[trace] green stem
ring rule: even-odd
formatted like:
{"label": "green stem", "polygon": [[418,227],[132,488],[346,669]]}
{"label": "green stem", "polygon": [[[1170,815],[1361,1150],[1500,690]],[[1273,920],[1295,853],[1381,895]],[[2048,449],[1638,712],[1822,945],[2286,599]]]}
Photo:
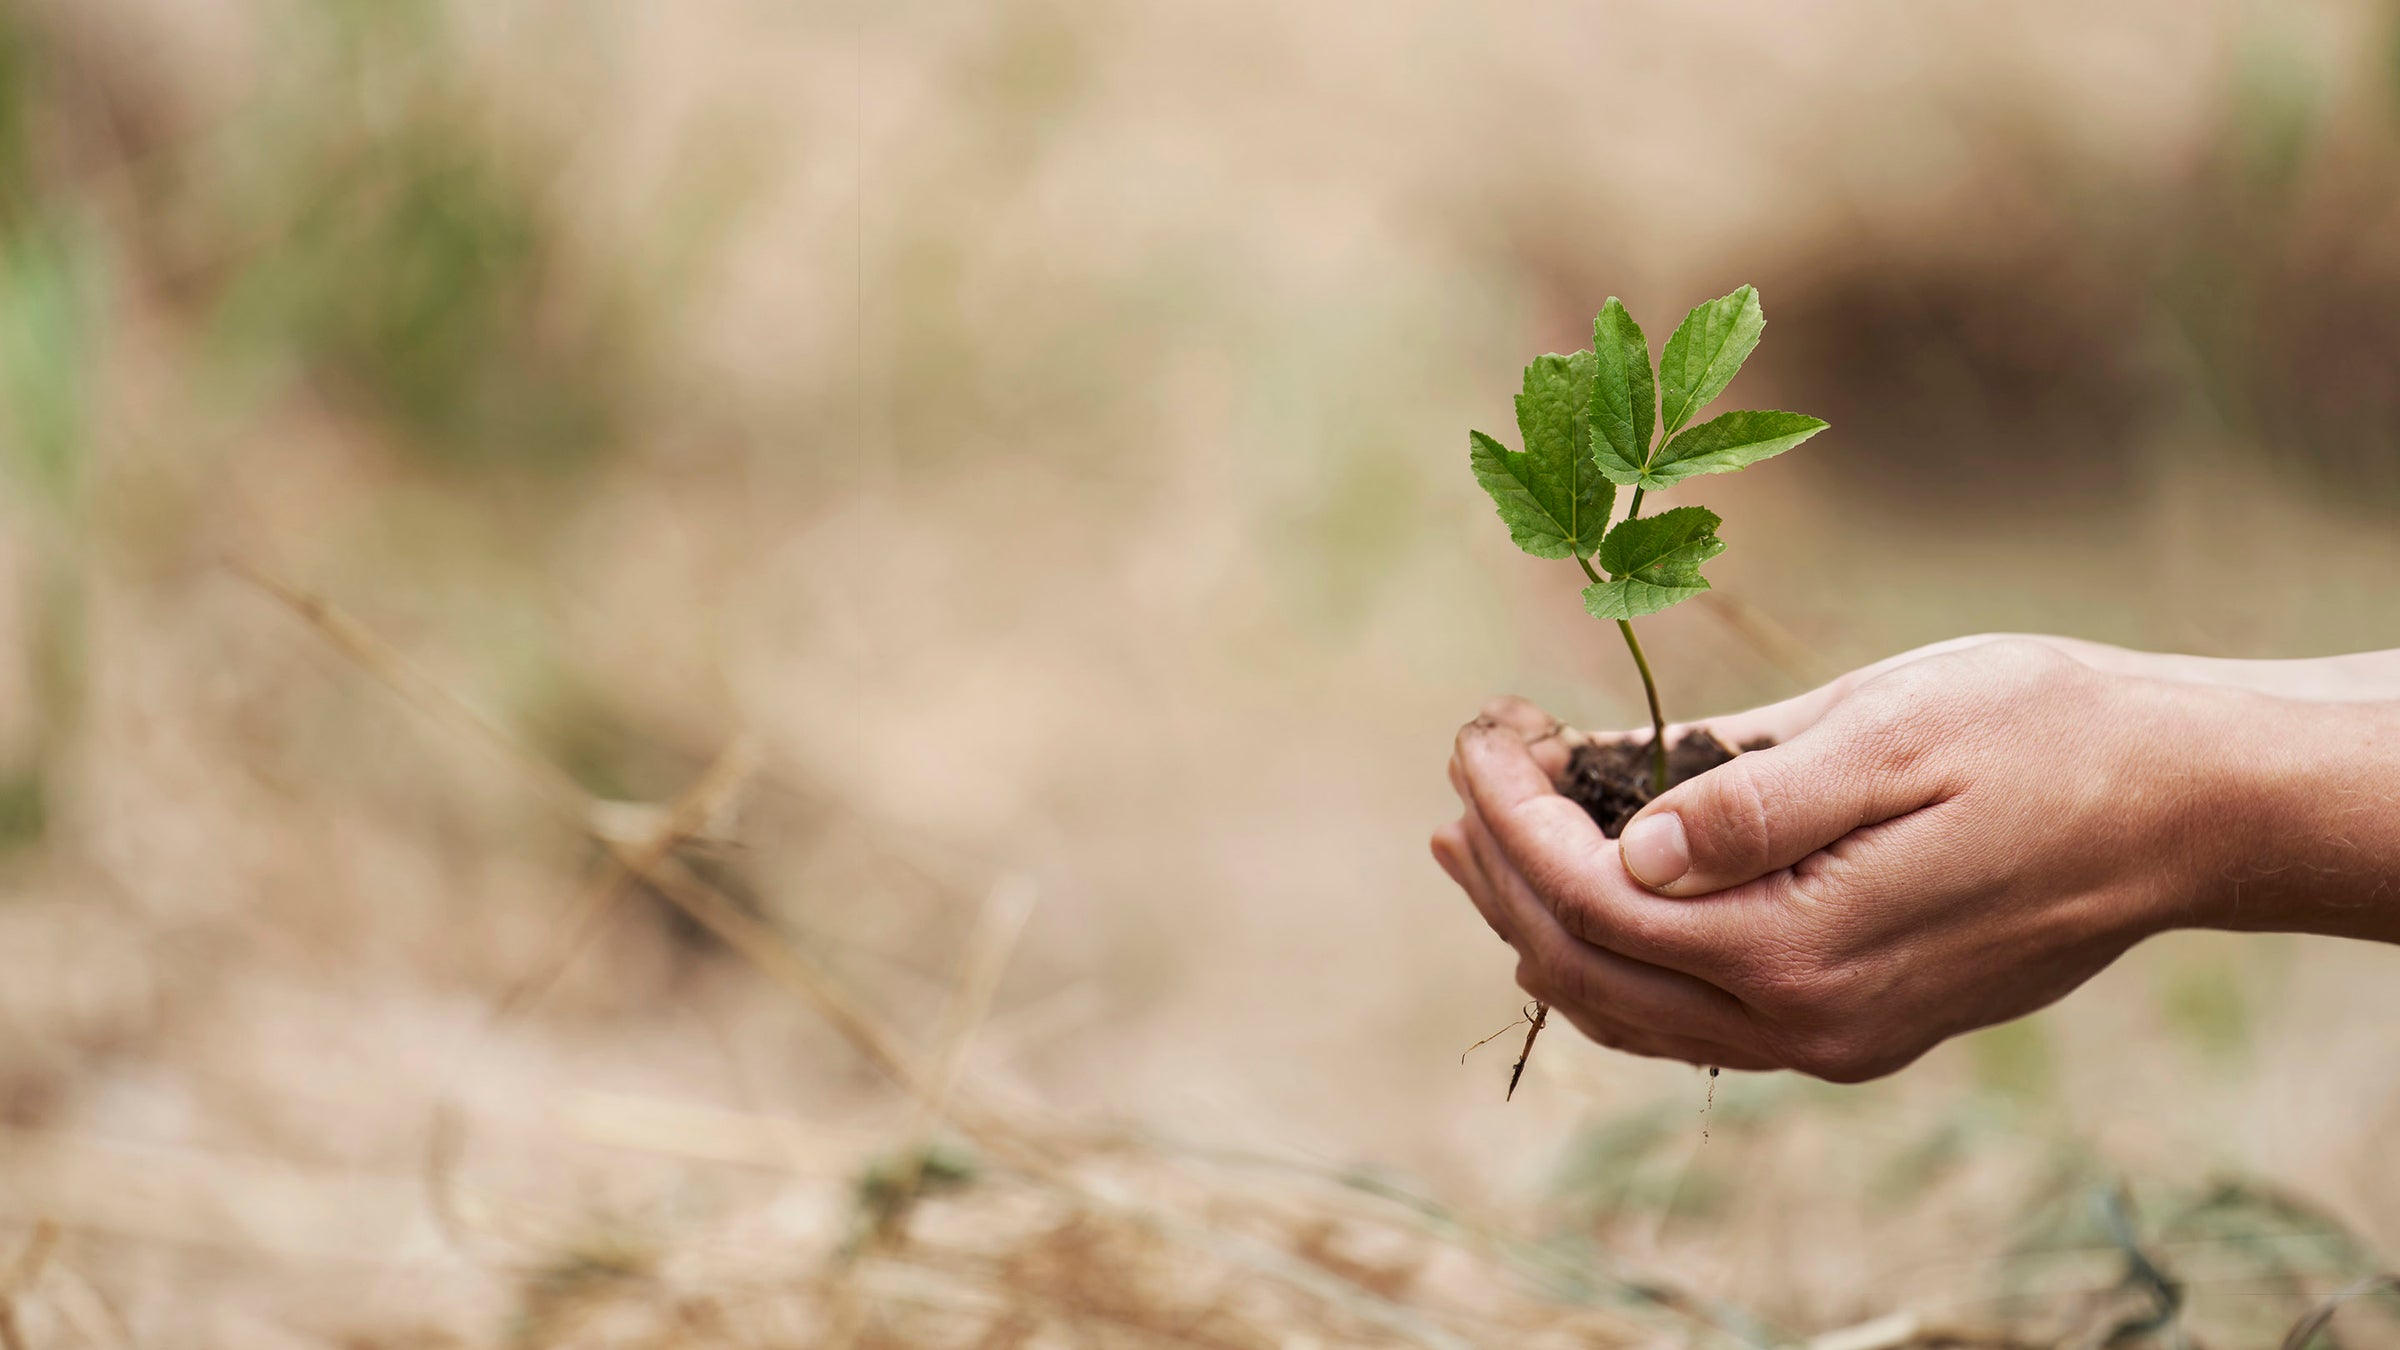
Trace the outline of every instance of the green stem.
{"label": "green stem", "polygon": [[[1641,676],[1653,730],[1651,753],[1651,788],[1653,797],[1662,795],[1667,788],[1668,766],[1664,716],[1655,680],[1645,654],[1629,621],[1619,619],[1618,626]],[[1595,585],[1605,580],[1586,558],[1578,556],[1576,560]],[[1640,510],[1642,490],[1638,488],[1626,519],[1631,520]]]}
{"label": "green stem", "polygon": [[[1668,769],[1664,718],[1655,682],[1644,653],[1629,622],[1620,620],[1619,627],[1641,675],[1653,727],[1652,760],[1652,797],[1662,796],[1667,787]],[[1639,517],[1646,489],[1638,484],[1625,517],[1629,520]]]}
{"label": "green stem", "polygon": [[1641,675],[1653,728],[1653,740],[1651,748],[1651,791],[1654,798],[1664,793],[1667,787],[1668,765],[1666,742],[1664,738],[1665,722],[1655,682],[1643,650],[1629,621],[1619,620],[1618,626]]}

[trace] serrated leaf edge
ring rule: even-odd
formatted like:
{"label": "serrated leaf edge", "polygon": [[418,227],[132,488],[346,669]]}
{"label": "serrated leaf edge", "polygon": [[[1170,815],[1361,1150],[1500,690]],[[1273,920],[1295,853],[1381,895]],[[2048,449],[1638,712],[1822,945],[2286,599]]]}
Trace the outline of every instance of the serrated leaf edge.
{"label": "serrated leaf edge", "polygon": [[[1693,398],[1678,417],[1670,417],[1664,404],[1663,353],[1662,349],[1662,367],[1658,384],[1661,401],[1661,446],[1685,428],[1691,418],[1722,392],[1722,388],[1707,399]],[[1753,300],[1759,299],[1756,285],[1746,283],[1725,295],[1705,301],[1689,310],[1668,340],[1670,346],[1702,311],[1748,292]],[[1715,349],[1701,366],[1704,373],[1712,369],[1732,336],[1733,328],[1729,326]],[[1759,300],[1760,328],[1759,341],[1752,344],[1752,350],[1763,343],[1763,331],[1766,321],[1763,311],[1763,300]],[[1707,382],[1704,378],[1690,387],[1693,394]],[[1644,467],[1646,472],[1650,465],[1646,459]],[[1725,384],[1730,385],[1730,374]]]}
{"label": "serrated leaf edge", "polygon": [[[1659,388],[1658,375],[1643,329],[1618,296],[1608,296],[1593,322],[1594,381],[1589,400],[1593,424],[1592,457],[1602,476],[1618,486],[1635,485],[1663,439],[1653,439],[1657,429]],[[1628,344],[1640,353],[1640,382],[1648,388],[1638,392],[1629,371],[1626,387],[1628,428],[1636,453],[1631,456],[1601,429],[1600,398],[1604,374],[1610,367],[1611,354],[1602,351],[1602,327],[1614,312],[1629,331],[1615,334],[1619,363]],[[1618,467],[1600,453],[1604,442],[1623,467]]]}
{"label": "serrated leaf edge", "polygon": [[[1664,442],[1650,464],[1646,464],[1639,486],[1646,490],[1661,490],[1692,477],[1738,471],[1787,452],[1829,428],[1831,424],[1821,418],[1777,409],[1737,409],[1721,413],[1705,422],[1686,427]],[[1688,459],[1668,459],[1665,454],[1678,443],[1710,426],[1729,418],[1757,413],[1773,413],[1808,420],[1816,425],[1794,435],[1788,445],[1744,462],[1686,469],[1680,472],[1668,472],[1692,461]]]}
{"label": "serrated leaf edge", "polygon": [[[1688,585],[1668,586],[1631,576],[1614,578],[1587,586],[1583,592],[1587,613],[1603,621],[1628,621],[1658,613],[1713,587],[1707,579],[1694,569]],[[1629,602],[1637,587],[1666,597],[1655,602],[1637,605]],[[1622,597],[1622,602],[1613,609],[1603,610],[1603,596]]]}

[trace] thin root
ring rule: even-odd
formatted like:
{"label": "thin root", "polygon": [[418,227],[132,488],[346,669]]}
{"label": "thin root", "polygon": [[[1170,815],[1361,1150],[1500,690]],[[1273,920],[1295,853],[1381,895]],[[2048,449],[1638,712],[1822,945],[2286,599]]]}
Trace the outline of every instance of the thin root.
{"label": "thin root", "polygon": [[1549,1007],[1547,1003],[1537,1001],[1533,1005],[1534,1010],[1530,1025],[1518,1059],[1513,1067],[1504,1100],[1513,1100],[1513,1093],[1521,1078],[1535,1042],[1546,1022]]}
{"label": "thin root", "polygon": [[1462,1066],[1473,1051],[1504,1035],[1516,1026],[1531,1021],[1536,1004],[1528,1003],[1515,1019],[1500,1029],[1475,1042],[1462,1052],[1460,1059]]}

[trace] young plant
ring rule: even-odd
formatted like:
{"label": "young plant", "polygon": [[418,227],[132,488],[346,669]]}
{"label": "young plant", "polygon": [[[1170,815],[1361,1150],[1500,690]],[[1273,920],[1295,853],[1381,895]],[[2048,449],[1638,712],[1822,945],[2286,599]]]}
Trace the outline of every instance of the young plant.
{"label": "young plant", "polygon": [[[1690,504],[1643,516],[1645,495],[1697,476],[1735,471],[1793,448],[1827,427],[1819,418],[1781,411],[1733,411],[1692,426],[1692,418],[1722,393],[1761,339],[1765,320],[1756,288],[1747,286],[1691,309],[1667,342],[1654,373],[1646,337],[1618,299],[1610,297],[1595,320],[1590,350],[1539,356],[1525,370],[1516,409],[1523,450],[1509,450],[1481,431],[1470,432],[1471,467],[1521,550],[1540,558],[1574,560],[1591,582],[1582,595],[1589,614],[1616,624],[1642,680],[1652,727],[1647,795],[1654,798],[1669,786],[1666,720],[1656,679],[1631,622],[1709,590],[1700,566],[1724,551],[1716,513]],[[1511,1096],[1548,1011],[1539,1003],[1508,1087]],[[1624,518],[1609,526],[1619,486],[1634,489]]]}

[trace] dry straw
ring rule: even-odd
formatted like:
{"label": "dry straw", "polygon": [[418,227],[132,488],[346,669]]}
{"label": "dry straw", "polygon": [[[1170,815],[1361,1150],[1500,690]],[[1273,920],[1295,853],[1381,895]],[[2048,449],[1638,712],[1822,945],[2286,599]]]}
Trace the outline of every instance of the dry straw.
{"label": "dry straw", "polygon": [[[561,1141],[772,1179],[762,1192],[851,1190],[851,1231],[828,1245],[759,1244],[735,1222],[613,1226],[593,1214],[541,1209],[472,1190],[459,1174],[476,1122],[459,1100],[444,1099],[418,1195],[454,1261],[499,1284],[516,1311],[488,1342],[520,1346],[1179,1347],[1788,1346],[1835,1350],[2133,1344],[2174,1327],[2183,1290],[2249,1275],[2214,1271],[2201,1248],[2123,1238],[2055,1280],[1989,1303],[1920,1304],[1809,1340],[1595,1244],[1543,1240],[1377,1177],[1048,1119],[978,1085],[971,1050],[1037,900],[1030,881],[1005,877],[971,901],[975,919],[929,1043],[914,1044],[755,911],[735,902],[685,860],[690,846],[730,834],[740,801],[770,774],[757,740],[737,734],[676,800],[653,810],[601,803],[338,606],[254,569],[238,569],[371,675],[442,724],[487,747],[596,845],[605,861],[568,907],[536,962],[491,1001],[484,1033],[528,1015],[638,891],[659,896],[816,1014],[903,1095],[908,1107],[891,1131],[837,1130],[776,1112],[705,1108],[620,1092],[576,1096],[551,1122]],[[154,1227],[173,1242],[273,1231],[318,1251],[338,1250],[290,1226],[292,1214],[317,1212],[319,1237],[339,1241],[343,1218],[401,1204],[409,1189],[381,1179],[244,1164],[183,1150],[152,1150],[159,1195],[184,1195],[190,1218],[77,1210],[100,1194],[73,1175],[124,1174],[125,1161],[52,1141],[66,1180],[48,1196],[60,1220],[27,1231],[0,1275],[0,1350],[129,1344],[119,1319],[75,1272],[78,1234]],[[2306,1315],[2284,1344],[2305,1346],[2339,1310],[2394,1288],[2287,1262],[2287,1295]],[[362,1240],[353,1258],[375,1266],[401,1259]]]}

